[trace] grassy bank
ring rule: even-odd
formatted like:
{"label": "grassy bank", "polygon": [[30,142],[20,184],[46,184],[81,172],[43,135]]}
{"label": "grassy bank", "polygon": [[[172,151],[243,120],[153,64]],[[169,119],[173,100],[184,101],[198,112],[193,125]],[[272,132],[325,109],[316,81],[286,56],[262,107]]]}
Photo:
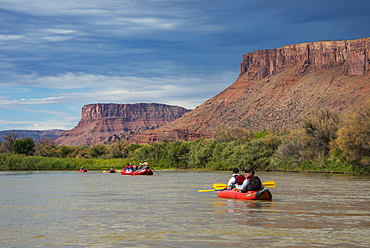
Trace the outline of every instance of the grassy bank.
{"label": "grassy bank", "polygon": [[79,168],[84,167],[90,170],[101,170],[108,169],[112,167],[117,168],[123,168],[127,162],[122,159],[91,159],[69,158],[42,157],[40,156],[29,156],[16,154],[12,154],[0,153],[0,170],[65,170],[78,170]]}
{"label": "grassy bank", "polygon": [[[60,158],[50,157],[30,156],[15,154],[0,153],[0,171],[19,170],[77,170],[81,167],[85,167],[89,170],[105,170],[113,167],[116,169],[121,169],[128,163],[134,163],[139,164],[139,162],[132,161],[132,159],[110,159]],[[311,161],[307,161],[295,164],[276,163],[276,161],[270,160],[271,163],[267,166],[262,167],[258,166],[254,169],[261,171],[297,172],[333,173],[364,174],[369,174],[364,171],[354,171],[351,165],[343,163],[341,164],[330,161],[325,161],[325,163],[315,163]],[[184,168],[177,166],[169,167],[167,161],[155,161],[152,160],[148,162],[155,170],[166,169],[209,170],[218,171],[216,170],[229,171],[236,167],[233,163],[227,164],[220,161],[224,166],[221,166],[212,162],[203,167]]]}

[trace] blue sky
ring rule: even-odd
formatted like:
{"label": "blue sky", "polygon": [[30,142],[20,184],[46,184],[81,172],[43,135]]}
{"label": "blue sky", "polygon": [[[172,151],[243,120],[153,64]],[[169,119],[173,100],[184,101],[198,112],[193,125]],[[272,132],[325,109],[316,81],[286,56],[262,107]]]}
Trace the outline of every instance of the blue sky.
{"label": "blue sky", "polygon": [[201,104],[232,84],[237,79],[242,55],[253,51],[277,48],[285,45],[324,40],[342,40],[370,37],[370,1],[366,0],[191,0],[58,0],[0,0],[0,130],[25,129],[29,130],[72,129],[80,119],[82,106],[93,103],[160,103],[180,106],[191,109]]}

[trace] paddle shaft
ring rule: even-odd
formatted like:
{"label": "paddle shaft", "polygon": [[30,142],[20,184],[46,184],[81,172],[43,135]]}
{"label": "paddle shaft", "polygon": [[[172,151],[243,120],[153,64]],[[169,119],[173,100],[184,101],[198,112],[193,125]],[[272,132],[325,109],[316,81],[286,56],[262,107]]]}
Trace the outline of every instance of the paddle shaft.
{"label": "paddle shaft", "polygon": [[159,175],[160,175],[157,171],[152,168],[152,170],[158,174]]}
{"label": "paddle shaft", "polygon": [[218,191],[222,191],[226,189],[213,189],[211,190],[198,190],[198,192],[205,192]]}

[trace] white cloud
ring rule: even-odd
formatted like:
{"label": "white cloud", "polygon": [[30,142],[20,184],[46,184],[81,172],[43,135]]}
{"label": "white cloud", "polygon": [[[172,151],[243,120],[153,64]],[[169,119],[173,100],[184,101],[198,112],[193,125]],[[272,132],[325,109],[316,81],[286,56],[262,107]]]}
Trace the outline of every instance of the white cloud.
{"label": "white cloud", "polygon": [[67,41],[71,39],[72,39],[72,37],[64,36],[50,36],[48,37],[42,37],[39,39],[45,40],[51,42],[58,42]]}
{"label": "white cloud", "polygon": [[10,41],[23,39],[25,37],[22,35],[6,35],[0,34],[0,42],[3,41]]}
{"label": "white cloud", "polygon": [[61,34],[68,34],[76,32],[75,30],[60,29],[56,29],[51,28],[43,30],[50,33]]}
{"label": "white cloud", "polygon": [[50,104],[61,103],[63,98],[64,100],[69,97],[65,96],[60,96],[58,97],[51,97],[36,99],[26,99],[26,98],[10,100],[0,100],[0,105],[6,106],[19,105],[31,105]]}
{"label": "white cloud", "polygon": [[[0,100],[0,105],[4,106],[25,105],[55,104],[77,102],[82,104],[98,102],[133,103],[142,102],[148,102],[169,103],[189,108],[193,108],[224,89],[233,82],[237,75],[232,72],[223,72],[216,75],[194,75],[186,77],[184,75],[177,77],[171,76],[147,78],[135,77],[124,77],[100,75],[66,73],[64,75],[41,77],[34,74],[25,76],[18,78],[17,87],[22,85],[29,94],[38,94],[32,92],[41,88],[52,90],[58,92],[59,96],[40,98],[6,99]],[[37,88],[34,91],[33,87]]]}
{"label": "white cloud", "polygon": [[31,130],[52,130],[54,129],[67,130],[71,128],[71,122],[68,122],[62,119],[43,119],[38,121],[28,120],[1,120],[0,118],[0,125],[3,126],[11,126],[15,127],[10,129]]}
{"label": "white cloud", "polygon": [[[116,1],[112,0],[104,0],[106,1],[93,0],[66,1],[44,0],[39,0],[27,1],[27,3],[23,0],[2,0],[3,9],[4,8],[14,11],[18,11],[29,14],[36,15],[43,15],[52,16],[58,14],[68,14],[72,11],[76,13],[95,13],[99,12],[99,9],[104,9],[105,3],[107,7]],[[96,11],[90,11],[94,9]]]}
{"label": "white cloud", "polygon": [[81,109],[74,111],[66,112],[55,109],[50,108],[50,105],[43,106],[48,108],[37,109],[32,107],[32,105],[29,106],[15,105],[10,109],[16,114],[9,117],[0,119],[0,127],[6,127],[2,130],[16,129],[25,130],[45,130],[58,129],[67,130],[72,128],[77,125],[78,122],[81,117],[80,115]]}

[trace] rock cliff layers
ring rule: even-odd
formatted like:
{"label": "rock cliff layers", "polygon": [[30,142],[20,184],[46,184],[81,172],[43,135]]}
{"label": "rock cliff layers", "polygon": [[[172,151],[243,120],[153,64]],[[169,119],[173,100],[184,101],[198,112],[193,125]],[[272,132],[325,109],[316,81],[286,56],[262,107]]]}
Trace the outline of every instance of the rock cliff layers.
{"label": "rock cliff layers", "polygon": [[271,49],[244,54],[240,66],[240,74],[238,79],[229,87],[182,117],[155,130],[138,134],[130,138],[130,142],[153,142],[160,141],[162,137],[171,137],[175,139],[194,140],[200,137],[210,138],[221,128],[244,128],[254,130],[259,130],[269,128],[298,128],[303,119],[313,115],[321,108],[326,108],[334,112],[341,114],[351,111],[365,102],[370,94],[370,37],[356,40],[326,41],[289,45],[275,49]]}
{"label": "rock cliff layers", "polygon": [[82,111],[82,118],[76,127],[71,130],[67,131],[55,140],[55,143],[67,145],[89,145],[101,142],[108,144],[122,139],[125,140],[138,132],[155,129],[178,118],[190,110],[180,107],[154,103],[120,104],[111,104],[91,104],[83,106]]}
{"label": "rock cliff layers", "polygon": [[370,45],[368,39],[358,39],[360,40],[338,41],[327,41],[290,45],[275,49],[259,51],[256,51],[252,53],[244,54],[240,67],[240,74],[249,73],[254,73],[250,75],[256,79],[261,79],[268,76],[277,74],[293,65],[299,64],[303,66],[313,65],[320,69],[328,69],[338,67],[343,67],[343,74],[348,75],[362,75],[370,70],[370,65],[369,61],[370,57]]}

